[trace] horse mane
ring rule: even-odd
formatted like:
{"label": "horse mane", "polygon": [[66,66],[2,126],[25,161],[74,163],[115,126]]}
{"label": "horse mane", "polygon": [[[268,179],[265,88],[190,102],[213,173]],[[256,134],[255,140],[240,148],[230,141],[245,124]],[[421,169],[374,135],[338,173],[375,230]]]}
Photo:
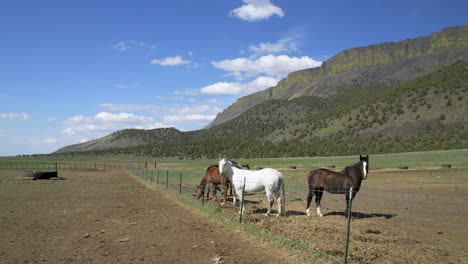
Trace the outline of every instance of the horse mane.
{"label": "horse mane", "polygon": [[233,166],[239,169],[245,169],[243,166],[235,161],[231,160],[228,160]]}

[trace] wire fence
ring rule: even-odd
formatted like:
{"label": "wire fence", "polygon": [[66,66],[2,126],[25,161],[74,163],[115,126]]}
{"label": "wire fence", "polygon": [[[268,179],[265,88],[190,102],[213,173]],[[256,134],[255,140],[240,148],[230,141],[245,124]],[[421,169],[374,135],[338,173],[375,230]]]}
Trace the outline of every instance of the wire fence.
{"label": "wire fence", "polygon": [[145,162],[146,163],[122,163],[100,162],[63,162],[65,161],[57,162],[39,162],[17,161],[0,161],[0,169],[23,170],[125,170],[130,167],[139,168],[156,168],[157,164]]}
{"label": "wire fence", "polygon": [[[362,186],[353,201],[350,224],[345,217],[346,201],[345,194],[335,194],[323,193],[321,213],[325,216],[320,218],[316,213],[315,195],[310,207],[311,217],[306,216],[306,203],[309,187],[302,181],[295,181],[292,173],[285,172],[286,185],[285,190],[286,214],[282,217],[265,217],[268,202],[264,191],[245,193],[245,211],[242,216],[244,221],[254,224],[274,234],[308,245],[312,251],[323,252],[331,259],[339,262],[347,260],[351,263],[468,263],[468,194],[410,192],[387,189],[384,185],[379,189]],[[141,178],[151,185],[163,187],[183,195],[193,196],[204,174],[204,171],[160,169],[147,169],[130,166],[128,172]],[[234,214],[239,215],[239,202],[234,208],[231,197],[227,205],[221,206],[222,198],[221,189],[217,191],[216,199],[208,200],[209,191],[205,185],[204,196],[200,198],[200,203],[210,206],[217,206]],[[277,213],[277,203],[275,199],[272,214]]]}

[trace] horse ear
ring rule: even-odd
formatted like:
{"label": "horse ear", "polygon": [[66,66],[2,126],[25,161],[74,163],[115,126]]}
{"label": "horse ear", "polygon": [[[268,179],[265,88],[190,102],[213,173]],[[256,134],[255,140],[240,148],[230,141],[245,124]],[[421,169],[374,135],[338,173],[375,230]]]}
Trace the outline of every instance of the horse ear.
{"label": "horse ear", "polygon": [[363,160],[363,156],[361,154],[359,158],[361,160]]}

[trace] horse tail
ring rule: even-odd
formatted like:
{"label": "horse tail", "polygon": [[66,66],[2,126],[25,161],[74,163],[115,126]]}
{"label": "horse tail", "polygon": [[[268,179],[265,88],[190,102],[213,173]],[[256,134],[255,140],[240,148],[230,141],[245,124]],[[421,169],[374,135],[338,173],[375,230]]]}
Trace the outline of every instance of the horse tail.
{"label": "horse tail", "polygon": [[204,189],[206,185],[206,179],[205,174],[202,178],[201,182],[200,183],[197,187],[196,194],[196,199],[200,199],[204,194]]}
{"label": "horse tail", "polygon": [[280,193],[282,203],[281,207],[282,207],[281,209],[284,214],[286,214],[286,205],[285,188],[285,184],[284,179],[285,178],[281,177],[281,195]]}

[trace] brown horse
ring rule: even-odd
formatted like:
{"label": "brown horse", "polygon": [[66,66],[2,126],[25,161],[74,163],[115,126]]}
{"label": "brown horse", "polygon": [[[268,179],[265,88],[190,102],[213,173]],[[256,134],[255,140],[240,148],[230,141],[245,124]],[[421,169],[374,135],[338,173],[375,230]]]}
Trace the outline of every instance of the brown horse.
{"label": "brown horse", "polygon": [[[215,198],[216,194],[219,189],[218,185],[221,185],[223,189],[223,205],[227,199],[227,189],[230,188],[230,196],[235,196],[236,194],[235,190],[227,177],[224,175],[221,176],[219,172],[219,165],[210,165],[207,169],[205,174],[202,179],[200,183],[197,187],[195,197],[199,200],[204,194],[204,187],[208,184],[207,200],[211,192],[211,199]],[[242,165],[237,163],[233,161],[236,167],[246,169],[250,169],[249,165]]]}
{"label": "brown horse", "polygon": [[[309,191],[307,199],[307,205],[306,210],[307,216],[310,216],[309,207],[314,194],[316,196],[315,200],[317,208],[317,215],[321,217],[323,216],[320,211],[321,207],[321,200],[324,190],[330,193],[337,194],[345,194],[347,207],[346,205],[345,216],[346,218],[348,214],[349,202],[355,197],[360,188],[362,180],[366,179],[368,174],[369,156],[360,156],[360,161],[353,165],[345,168],[340,172],[336,172],[322,168],[312,171],[308,175],[308,179]],[[351,188],[352,188],[351,198],[350,196]]]}
{"label": "brown horse", "polygon": [[[229,180],[225,175],[221,176],[219,172],[218,165],[210,165],[207,169],[205,174],[202,179],[200,183],[197,187],[195,197],[199,200],[204,194],[204,188],[208,183],[207,199],[211,192],[211,199],[215,198],[217,191],[217,185],[221,185],[223,190],[223,205],[227,199],[227,191],[229,184],[230,186]],[[231,197],[232,195],[232,185],[231,187]]]}

